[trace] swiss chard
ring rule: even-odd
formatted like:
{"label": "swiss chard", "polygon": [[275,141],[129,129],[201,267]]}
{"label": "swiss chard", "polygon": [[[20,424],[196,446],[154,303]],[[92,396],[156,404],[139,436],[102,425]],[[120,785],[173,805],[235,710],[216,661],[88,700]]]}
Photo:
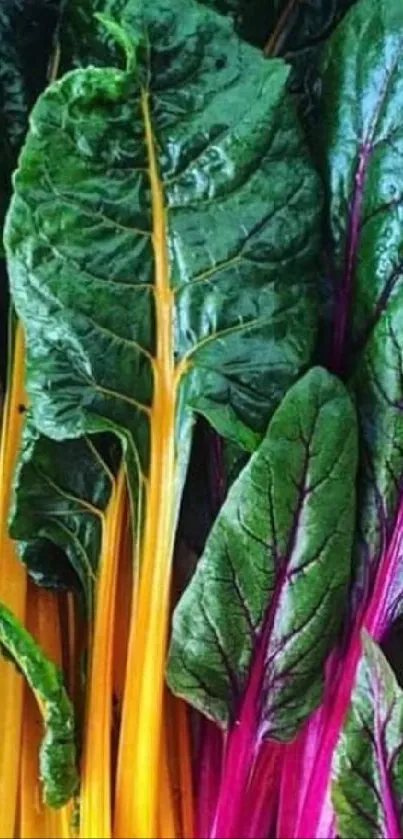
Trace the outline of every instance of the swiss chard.
{"label": "swiss chard", "polygon": [[[356,427],[354,408],[341,383],[321,369],[315,368],[290,390],[272,419],[263,442],[233,486],[207,541],[205,551],[192,581],[177,608],[174,619],[168,673],[170,687],[229,731],[222,782],[212,834],[219,837],[245,835],[250,814],[244,800],[248,786],[253,785],[257,759],[263,740],[292,740],[301,724],[320,702],[323,688],[325,658],[338,632],[350,574],[350,563],[355,511]],[[262,801],[269,812],[269,800]]]}
{"label": "swiss chard", "polygon": [[[6,246],[18,316],[0,459],[0,598],[24,621],[26,580],[5,525],[8,516],[28,571],[45,586],[80,589],[86,604],[87,627],[78,627],[73,598],[28,587],[27,633],[5,608],[0,624],[30,655],[40,646],[64,668],[82,729],[80,777],[80,835],[84,837],[273,837],[399,836],[402,832],[401,693],[378,647],[402,610],[403,458],[402,182],[403,12],[399,0],[278,1],[210,0],[66,0],[53,75],[77,68],[50,86],[33,110],[7,225]],[[7,660],[0,660],[1,699],[0,828],[7,835],[68,837],[71,810],[35,812],[39,714],[30,697],[21,707],[22,681]],[[17,74],[0,70],[0,118],[21,145],[31,95],[24,53]],[[316,153],[326,193],[327,217],[323,226],[320,185],[305,151],[289,90],[303,109],[319,91]],[[59,735],[74,757],[71,705],[47,759],[57,767]],[[171,692],[163,685],[171,610],[193,567],[197,568],[174,614],[168,670]],[[318,298],[325,299],[329,350],[316,346]],[[317,63],[320,47],[350,6],[351,10],[325,46],[318,86]],[[27,420],[12,501],[11,480],[25,416]],[[326,269],[326,294],[317,287],[320,247]],[[24,331],[27,337],[27,401],[24,390]],[[194,550],[190,561],[181,541],[183,533]],[[315,354],[326,367],[308,368]],[[29,91],[7,82],[18,77]],[[74,766],[66,784],[73,791]],[[66,710],[64,693],[56,703]]]}
{"label": "swiss chard", "polygon": [[[402,320],[401,250],[403,242],[401,204],[403,185],[399,167],[401,142],[403,138],[400,107],[403,90],[403,11],[400,3],[363,0],[352,9],[325,49],[322,77],[321,148],[325,185],[327,190],[330,232],[329,263],[335,298],[333,342],[330,353],[330,366],[346,378],[357,405],[360,429],[360,465],[358,485],[358,516],[354,555],[354,581],[349,618],[345,633],[345,649],[334,657],[329,673],[324,715],[312,721],[303,737],[311,750],[305,764],[309,781],[294,812],[294,827],[287,826],[294,836],[316,835],[331,828],[332,817],[329,796],[331,762],[349,704],[361,650],[362,627],[379,642],[401,609],[402,595],[401,574],[403,439],[401,348]],[[291,749],[285,768],[286,779],[297,757]]]}
{"label": "swiss chard", "polygon": [[112,429],[123,442],[137,530],[139,588],[133,612],[118,774],[115,834],[154,833],[164,660],[175,525],[191,439],[192,411],[203,413],[221,433],[254,448],[276,403],[310,360],[314,343],[316,314],[314,287],[321,206],[317,179],[309,163],[285,88],[288,72],[282,61],[268,62],[233,35],[229,22],[196,3],[160,2],[138,10],[124,39],[132,39],[127,70],[90,68],[69,74],[43,94],[32,114],[32,128],[22,155],[6,237],[15,304],[27,331],[29,389],[35,423],[41,432],[60,440]]}

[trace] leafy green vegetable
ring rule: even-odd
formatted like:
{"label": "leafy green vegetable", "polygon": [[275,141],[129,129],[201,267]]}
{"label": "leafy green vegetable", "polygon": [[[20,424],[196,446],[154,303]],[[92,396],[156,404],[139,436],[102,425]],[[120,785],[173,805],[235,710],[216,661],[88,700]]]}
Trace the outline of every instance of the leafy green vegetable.
{"label": "leafy green vegetable", "polygon": [[126,687],[121,762],[124,780],[118,782],[117,813],[135,777],[147,800],[132,795],[132,820],[116,830],[151,835],[154,829],[163,693],[164,654],[168,625],[171,564],[177,513],[188,459],[194,411],[205,415],[217,430],[250,450],[255,447],[276,404],[311,359],[315,338],[317,253],[321,216],[320,188],[304,148],[296,119],[285,90],[288,71],[282,60],[269,62],[234,36],[229,22],[195,2],[163,1],[137,8],[130,31],[137,65],[126,70],[95,68],[73,71],[48,89],[33,109],[31,129],[20,162],[5,238],[15,304],[26,329],[29,389],[35,423],[39,431],[58,441],[111,430],[123,441],[136,523],[140,573],[139,596],[130,627],[137,644],[131,646]]}
{"label": "leafy green vegetable", "polygon": [[259,715],[255,724],[260,736],[289,740],[320,700],[323,682],[323,662],[339,627],[349,576],[355,505],[356,427],[353,407],[341,383],[317,367],[290,390],[271,421],[264,441],[234,484],[207,541],[206,547],[193,579],[175,612],[167,678],[172,689],[224,727],[233,726],[241,713],[240,707],[253,681],[253,671],[259,667]]}
{"label": "leafy green vegetable", "polygon": [[402,834],[403,826],[402,802],[403,798],[403,694],[392,671],[378,646],[365,634],[363,640],[363,651],[358,670],[357,681],[352,698],[350,711],[337,750],[334,763],[333,800],[337,818],[337,835],[344,839],[365,839],[369,836],[398,839]]}
{"label": "leafy green vegetable", "polygon": [[[147,107],[161,152],[158,162],[169,217],[163,233],[170,255],[169,275],[176,298],[176,333],[169,363],[187,360],[178,400],[206,414],[220,430],[253,446],[249,428],[259,432],[273,407],[311,355],[314,333],[312,283],[315,273],[318,215],[318,186],[305,154],[284,89],[287,72],[280,62],[266,63],[248,47],[230,38],[228,24],[192,3],[186,13],[162,2],[147,13],[153,63],[150,95],[194,72],[183,100],[196,108],[190,120],[169,103],[177,100],[177,91],[167,89],[157,109],[157,95],[146,107],[142,86],[147,83],[140,65],[137,75],[113,70],[80,70],[49,88],[34,110],[31,131],[22,158],[6,237],[15,301],[27,330],[30,388],[36,425],[56,440],[113,427],[128,436],[130,453],[141,473],[148,470],[154,343],[154,309],[151,288],[153,267],[152,210],[148,188],[150,157],[144,138],[144,112]],[[158,64],[168,25],[172,48],[171,67]],[[208,43],[198,68],[194,68],[193,46]],[[203,104],[204,137],[199,134],[199,114]],[[253,92],[253,102],[245,118],[244,102]],[[225,66],[217,73],[216,63],[225,55]],[[243,76],[234,73],[240,61],[244,66]],[[69,102],[70,119],[65,120],[65,101]],[[240,225],[229,224],[235,210]],[[209,82],[204,71],[215,67]],[[180,49],[180,67],[175,64]]]}
{"label": "leafy green vegetable", "polygon": [[0,604],[0,646],[22,672],[34,693],[44,719],[45,733],[40,752],[40,773],[44,788],[44,797],[47,804],[51,807],[57,808],[63,806],[74,794],[78,785],[76,762],[75,732],[73,708],[65,690],[61,671],[51,662],[46,657],[31,636],[4,605]]}
{"label": "leafy green vegetable", "polygon": [[[362,628],[379,643],[402,608],[401,550],[403,529],[402,480],[403,471],[402,292],[402,206],[403,184],[400,164],[403,135],[400,114],[403,91],[403,8],[398,0],[361,0],[348,14],[325,49],[322,84],[321,133],[317,146],[322,154],[324,178],[327,191],[331,237],[328,260],[335,299],[333,340],[330,359],[333,369],[345,377],[357,404],[361,435],[357,528],[353,565],[355,576],[349,617],[344,632],[344,647],[333,657],[321,717],[306,728],[298,750],[304,755],[304,782],[295,810],[296,836],[328,835],[332,820],[329,792],[332,760],[349,705],[360,654]],[[286,756],[285,777],[291,775],[298,760],[298,751]],[[289,821],[284,836],[290,832]]]}
{"label": "leafy green vegetable", "polygon": [[328,195],[332,242],[333,284],[336,301],[335,324],[332,358],[333,368],[347,375],[358,406],[362,439],[361,471],[359,485],[360,506],[356,565],[358,582],[357,598],[361,603],[391,538],[401,499],[401,477],[403,473],[403,394],[401,373],[403,324],[401,251],[403,242],[402,227],[403,178],[400,165],[403,134],[400,112],[403,93],[403,50],[402,46],[403,8],[398,0],[362,0],[351,11],[330,41],[324,58],[321,124],[323,128],[320,147],[324,152],[324,173]]}
{"label": "leafy green vegetable", "polygon": [[[207,6],[226,16],[233,24],[239,36],[262,50],[268,55],[284,56],[294,68],[290,78],[290,89],[296,94],[304,111],[312,106],[315,90],[318,84],[317,60],[322,46],[345,13],[356,0],[332,0],[328,3],[321,0],[275,0],[269,3],[265,0],[199,0]],[[67,70],[74,66],[86,66],[90,63],[100,65],[121,63],[121,58],[113,41],[99,22],[94,21],[94,16],[98,11],[130,24],[132,17],[136,14],[137,0],[75,0],[66,4],[60,35],[62,69]]]}

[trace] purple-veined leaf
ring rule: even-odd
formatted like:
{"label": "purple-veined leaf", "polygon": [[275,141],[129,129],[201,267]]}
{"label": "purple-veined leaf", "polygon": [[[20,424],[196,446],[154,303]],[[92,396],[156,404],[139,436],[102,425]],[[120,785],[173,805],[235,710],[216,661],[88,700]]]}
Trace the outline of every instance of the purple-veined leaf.
{"label": "purple-veined leaf", "polygon": [[375,839],[399,839],[403,831],[403,693],[379,647],[364,632],[363,637],[363,649],[357,672],[357,681],[353,692],[350,710],[336,751],[333,769],[334,776],[332,794],[337,820],[337,835],[342,839],[366,839],[369,835]]}
{"label": "purple-veined leaf", "polygon": [[[334,331],[330,365],[344,376],[357,405],[361,442],[361,451],[358,487],[358,517],[354,559],[355,581],[351,600],[350,637],[346,649],[332,656],[327,683],[323,724],[310,720],[299,746],[307,756],[303,771],[309,780],[296,805],[293,825],[288,821],[289,836],[333,835],[329,784],[332,759],[347,713],[361,651],[360,633],[363,628],[379,642],[401,608],[403,589],[402,557],[403,395],[403,258],[403,121],[403,7],[399,0],[361,0],[348,14],[326,47],[322,71],[321,152],[328,203],[330,234],[330,261],[335,297]],[[292,752],[283,769],[286,778],[291,772],[295,756]]]}
{"label": "purple-veined leaf", "polygon": [[379,641],[401,608],[403,587],[402,554],[403,396],[402,356],[403,348],[403,259],[403,178],[402,174],[403,132],[401,113],[403,105],[403,8],[399,0],[363,0],[352,9],[329,42],[324,55],[322,82],[323,171],[328,196],[332,275],[336,299],[332,367],[346,377],[357,404],[362,444],[358,490],[359,512],[354,561],[355,580],[350,627],[354,627],[347,650],[340,656],[334,655],[325,699],[327,719],[325,734],[311,722],[304,736],[317,743],[304,769],[310,776],[307,793],[296,810],[302,814],[292,836],[314,835],[325,811],[332,756],[347,710],[361,649],[360,634],[362,627]]}
{"label": "purple-veined leaf", "polygon": [[[257,750],[266,738],[282,742],[290,740],[321,700],[324,662],[338,632],[349,578],[355,511],[356,431],[354,408],[342,383],[320,368],[315,368],[291,389],[275,413],[262,444],[234,484],[207,541],[205,551],[193,579],[176,610],[167,676],[172,689],[230,732],[213,836],[233,836],[244,825],[243,788],[256,764]],[[267,756],[267,772],[272,773],[276,752]]]}
{"label": "purple-veined leaf", "polygon": [[[362,606],[374,580],[374,576],[391,540],[400,504],[403,467],[403,380],[402,376],[403,292],[403,171],[401,164],[403,149],[403,7],[399,0],[363,0],[352,9],[329,42],[324,57],[322,84],[323,167],[328,193],[334,288],[336,298],[332,366],[347,377],[357,402],[362,440],[361,471],[359,485],[359,513],[356,559],[357,588],[356,599]],[[387,609],[384,596],[382,608]]]}

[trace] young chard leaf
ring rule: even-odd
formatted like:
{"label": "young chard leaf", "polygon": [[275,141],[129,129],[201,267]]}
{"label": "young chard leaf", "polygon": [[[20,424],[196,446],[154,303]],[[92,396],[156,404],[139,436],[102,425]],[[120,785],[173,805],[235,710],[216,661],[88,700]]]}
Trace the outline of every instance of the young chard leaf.
{"label": "young chard leaf", "polygon": [[363,652],[359,663],[356,682],[346,723],[336,751],[333,769],[332,797],[337,819],[337,835],[344,839],[364,839],[369,836],[385,839],[397,839],[402,836],[403,826],[402,802],[403,798],[403,694],[390,667],[377,644],[364,632],[363,639]]}
{"label": "young chard leaf", "polygon": [[7,657],[11,659],[22,672],[34,693],[43,716],[45,727],[45,733],[40,752],[40,773],[44,788],[44,799],[50,807],[59,808],[69,801],[76,791],[78,784],[76,764],[75,730],[73,709],[64,686],[62,674],[58,667],[48,660],[40,648],[22,625],[4,605],[0,603],[0,645]]}
{"label": "young chard leaf", "polygon": [[[153,835],[170,574],[176,519],[191,437],[192,411],[203,413],[221,433],[254,448],[276,403],[310,360],[315,338],[316,311],[314,286],[321,206],[319,184],[307,157],[285,88],[288,71],[282,61],[266,62],[252,47],[237,40],[227,20],[194,2],[159,0],[138,10],[133,22],[133,43],[142,38],[135,71],[93,68],[74,71],[48,89],[32,112],[32,128],[22,155],[6,235],[15,304],[27,330],[28,382],[35,423],[41,432],[59,440],[112,429],[124,441],[137,527],[140,577],[127,682],[122,741],[129,754],[121,755],[117,805],[117,836],[129,832]],[[131,802],[121,820],[122,800]],[[134,780],[142,795],[132,795]]]}
{"label": "young chard leaf", "polygon": [[211,532],[195,575],[175,611],[167,677],[172,689],[226,729],[237,722],[246,691],[251,689],[254,670],[259,667],[259,693],[262,716],[255,721],[260,736],[288,741],[320,700],[323,679],[322,664],[339,626],[344,597],[349,580],[351,548],[355,508],[356,432],[354,409],[343,385],[320,368],[315,368],[290,390],[272,418],[263,442],[235,482]]}

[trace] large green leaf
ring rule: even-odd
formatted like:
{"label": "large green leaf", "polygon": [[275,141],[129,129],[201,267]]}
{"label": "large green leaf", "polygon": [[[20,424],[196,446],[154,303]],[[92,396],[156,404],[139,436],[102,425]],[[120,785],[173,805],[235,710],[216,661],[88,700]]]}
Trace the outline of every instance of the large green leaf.
{"label": "large green leaf", "polygon": [[263,442],[233,486],[208,539],[202,559],[175,612],[168,670],[169,687],[223,727],[234,726],[260,667],[256,728],[262,735],[285,741],[293,737],[299,726],[320,701],[323,682],[323,663],[340,625],[349,578],[355,507],[355,480],[357,452],[355,411],[342,384],[320,368],[315,368],[289,391],[272,419]]}
{"label": "large green leaf", "polygon": [[11,659],[26,678],[38,702],[44,720],[45,732],[40,751],[40,773],[44,788],[44,797],[47,804],[55,808],[63,806],[76,792],[78,784],[76,762],[75,729],[73,708],[66,691],[61,671],[46,656],[31,636],[4,605],[0,604],[0,647],[7,657]]}
{"label": "large green leaf", "polygon": [[[331,40],[325,54],[323,73],[322,135],[319,146],[323,151],[324,175],[328,192],[332,252],[331,257],[333,290],[336,299],[332,365],[347,377],[358,404],[363,446],[359,488],[360,508],[357,553],[358,596],[360,603],[391,538],[400,503],[403,468],[403,384],[402,380],[403,334],[403,271],[401,254],[403,245],[403,171],[401,165],[403,142],[403,126],[400,116],[403,103],[403,7],[399,0],[363,0],[353,8]],[[384,593],[380,598],[382,607],[392,615]]]}
{"label": "large green leaf", "polygon": [[[121,763],[132,767],[127,782],[147,791],[146,808],[133,789],[129,794],[132,819],[120,828],[139,835],[154,835],[164,680],[163,665],[169,614],[171,569],[176,519],[188,457],[194,411],[205,415],[218,431],[253,450],[277,401],[310,361],[316,334],[315,278],[321,214],[320,191],[285,89],[288,71],[282,61],[266,62],[255,49],[237,40],[228,21],[195,2],[160,0],[140,6],[129,33],[109,24],[128,46],[128,70],[93,68],[73,71],[47,90],[32,112],[32,126],[21,159],[5,237],[15,304],[26,329],[29,389],[35,424],[41,432],[59,441],[112,429],[123,442],[135,514],[139,581],[125,694]],[[119,787],[116,811],[122,811]]]}
{"label": "large green leaf", "polygon": [[[207,415],[221,431],[252,447],[277,401],[310,358],[315,335],[314,279],[320,204],[317,181],[308,162],[285,90],[287,71],[281,61],[265,62],[253,49],[232,37],[227,22],[195,4],[166,3],[161,0],[138,21],[138,38],[147,29],[152,53],[139,49],[137,70],[78,70],[50,88],[33,111],[31,132],[22,157],[6,236],[15,302],[27,331],[29,386],[37,426],[56,440],[113,427],[128,439],[128,446],[141,474],[149,472],[150,407],[161,397],[162,385],[153,387],[153,371],[163,341],[170,391],[177,390],[176,402],[183,418],[186,405]],[[160,197],[165,215],[158,220],[156,209]],[[156,175],[150,184],[150,170],[154,165]]]}
{"label": "large green leaf", "polygon": [[[96,574],[102,536],[102,516],[110,496],[113,474],[104,459],[104,450],[111,448],[108,440],[84,437],[77,440],[56,442],[39,434],[29,418],[25,430],[21,455],[16,477],[14,508],[11,524],[11,536],[21,542],[22,557],[33,577],[42,584],[59,585],[72,583],[71,574],[60,553],[49,548],[49,542],[55,545],[63,551],[79,580],[89,614],[92,614],[93,585]],[[52,559],[57,562],[57,567],[52,568]]]}
{"label": "large green leaf", "polygon": [[333,785],[332,794],[337,820],[337,835],[344,839],[365,839],[369,836],[384,839],[401,836],[403,829],[403,693],[379,647],[365,634],[362,653],[348,717],[336,752],[333,769]]}

